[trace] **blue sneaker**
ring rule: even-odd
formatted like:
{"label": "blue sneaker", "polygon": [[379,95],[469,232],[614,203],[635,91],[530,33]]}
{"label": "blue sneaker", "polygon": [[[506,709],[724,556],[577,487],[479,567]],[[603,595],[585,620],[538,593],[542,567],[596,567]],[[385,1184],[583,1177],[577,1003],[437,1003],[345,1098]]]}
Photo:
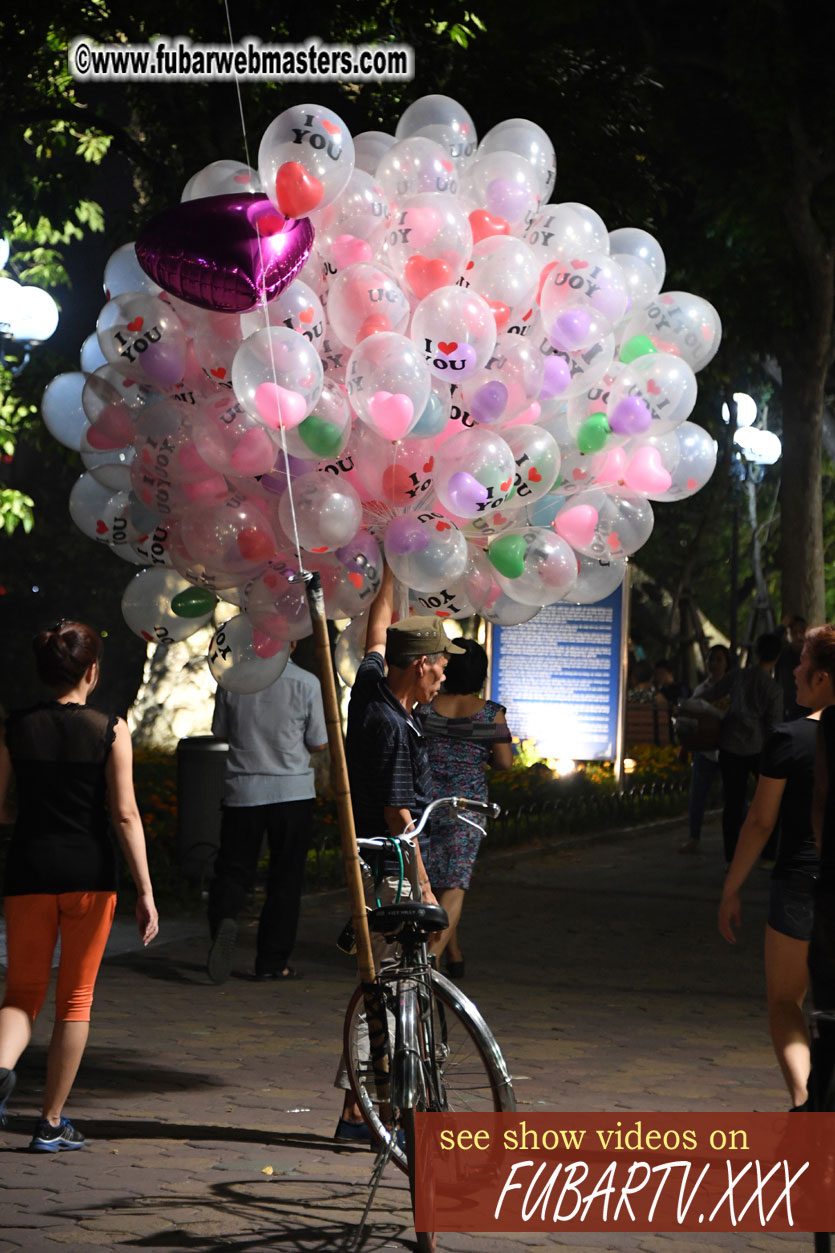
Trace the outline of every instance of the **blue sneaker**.
{"label": "blue sneaker", "polygon": [[71,1150],[83,1148],[86,1142],[83,1135],[73,1127],[69,1120],[62,1118],[58,1127],[54,1127],[45,1119],[41,1119],[36,1125],[34,1134],[29,1146],[30,1151],[47,1152],[57,1152],[63,1150]]}
{"label": "blue sneaker", "polygon": [[0,1128],[5,1127],[7,1122],[6,1108],[7,1102],[15,1087],[16,1083],[16,1072],[12,1069],[0,1068]]}

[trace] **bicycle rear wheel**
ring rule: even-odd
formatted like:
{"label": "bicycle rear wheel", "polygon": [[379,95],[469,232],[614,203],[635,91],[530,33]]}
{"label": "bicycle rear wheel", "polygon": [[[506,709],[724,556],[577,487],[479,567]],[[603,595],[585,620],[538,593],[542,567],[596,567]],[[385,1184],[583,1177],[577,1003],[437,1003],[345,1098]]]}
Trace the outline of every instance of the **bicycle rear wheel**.
{"label": "bicycle rear wheel", "polygon": [[[431,1027],[424,1029],[424,1064],[426,1068],[427,1109],[455,1112],[513,1111],[515,1107],[512,1083],[499,1047],[476,1006],[451,982],[433,970],[431,976],[432,1001]],[[392,1139],[391,1127],[380,1116],[364,1021],[362,990],[358,986],[348,1005],[344,1029],[344,1052],[351,1089],[376,1142],[384,1148]],[[390,1070],[396,1031],[394,1018],[397,1002],[397,982],[404,974],[395,970],[383,974],[380,980],[388,1009]],[[408,1170],[407,1156],[395,1138],[391,1158],[404,1171]],[[392,1113],[394,1124],[399,1119],[403,1128],[402,1111],[394,1109]],[[434,1067],[430,1054],[430,1038],[434,1052]]]}

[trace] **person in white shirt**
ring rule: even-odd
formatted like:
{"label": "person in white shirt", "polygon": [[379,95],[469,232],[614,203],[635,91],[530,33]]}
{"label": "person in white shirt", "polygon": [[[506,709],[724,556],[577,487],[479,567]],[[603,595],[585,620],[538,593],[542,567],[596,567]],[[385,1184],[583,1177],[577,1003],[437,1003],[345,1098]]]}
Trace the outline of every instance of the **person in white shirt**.
{"label": "person in white shirt", "polygon": [[252,694],[235,694],[218,688],[211,732],[229,743],[219,849],[209,890],[208,915],[211,939],[207,968],[210,980],[219,985],[229,977],[237,934],[237,918],[253,885],[264,834],[269,846],[269,866],[266,896],[259,922],[254,977],[258,980],[290,980],[298,974],[288,963],[296,938],[306,859],[312,836],[315,787],[310,755],[328,747],[319,679],[289,660],[281,676],[271,686]]}

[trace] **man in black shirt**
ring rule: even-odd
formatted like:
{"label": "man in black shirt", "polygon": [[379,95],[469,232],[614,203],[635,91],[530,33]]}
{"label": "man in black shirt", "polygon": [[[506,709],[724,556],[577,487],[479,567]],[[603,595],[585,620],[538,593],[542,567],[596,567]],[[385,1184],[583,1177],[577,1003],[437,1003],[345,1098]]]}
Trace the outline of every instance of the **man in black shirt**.
{"label": "man in black shirt", "polygon": [[[402,835],[432,799],[432,782],[424,736],[412,713],[415,705],[429,703],[440,689],[448,655],[465,651],[445,634],[441,620],[432,616],[410,617],[393,625],[393,576],[386,567],[380,589],[369,612],[365,653],[356,675],[348,711],[346,754],[356,831],[359,836]],[[350,1092],[346,1092],[343,1110],[336,1131],[336,1140],[366,1141],[370,1136]],[[421,897],[425,903],[436,903],[416,839],[414,843]],[[341,1073],[336,1085],[344,1086]]]}

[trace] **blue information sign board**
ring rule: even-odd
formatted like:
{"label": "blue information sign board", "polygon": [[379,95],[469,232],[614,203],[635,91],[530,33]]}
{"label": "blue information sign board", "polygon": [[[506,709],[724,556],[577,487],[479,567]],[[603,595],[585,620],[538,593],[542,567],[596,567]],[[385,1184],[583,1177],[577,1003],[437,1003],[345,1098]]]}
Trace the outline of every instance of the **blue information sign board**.
{"label": "blue information sign board", "polygon": [[562,602],[544,607],[531,622],[508,628],[494,627],[492,635],[491,698],[507,707],[507,722],[515,738],[535,740],[540,757],[614,761],[617,747],[619,678],[623,625],[623,588],[619,588],[604,600],[592,605],[574,605]]}

